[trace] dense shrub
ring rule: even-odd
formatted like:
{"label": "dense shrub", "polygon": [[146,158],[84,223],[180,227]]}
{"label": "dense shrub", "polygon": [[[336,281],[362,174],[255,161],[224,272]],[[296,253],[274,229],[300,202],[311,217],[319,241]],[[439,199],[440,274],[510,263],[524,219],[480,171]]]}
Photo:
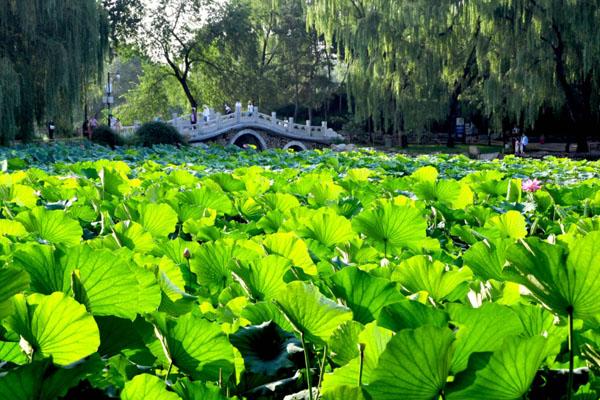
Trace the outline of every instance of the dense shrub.
{"label": "dense shrub", "polygon": [[138,143],[144,146],[150,146],[158,144],[179,144],[184,142],[182,135],[171,125],[161,122],[148,122],[141,126],[136,132]]}
{"label": "dense shrub", "polygon": [[124,139],[116,132],[111,128],[105,125],[103,125],[96,128],[92,133],[92,141],[103,145],[107,145],[112,147],[124,145]]}

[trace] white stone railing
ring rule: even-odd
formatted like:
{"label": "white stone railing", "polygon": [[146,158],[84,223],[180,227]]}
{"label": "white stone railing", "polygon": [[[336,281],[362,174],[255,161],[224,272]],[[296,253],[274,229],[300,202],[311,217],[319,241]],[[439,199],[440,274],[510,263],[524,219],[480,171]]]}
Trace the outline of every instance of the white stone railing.
{"label": "white stone railing", "polygon": [[[199,121],[192,125],[190,115],[178,116],[174,114],[172,119],[167,122],[173,125],[177,130],[191,141],[201,141],[217,136],[230,130],[247,128],[254,129],[261,129],[276,134],[311,141],[331,141],[343,138],[327,126],[327,122],[323,122],[321,126],[312,126],[309,120],[305,125],[295,123],[292,118],[282,120],[277,118],[275,111],[269,115],[260,113],[256,106],[252,112],[237,110],[230,114],[212,113],[209,117],[207,122],[203,120],[202,115],[198,115]],[[139,124],[132,126],[123,127],[121,131],[122,135],[131,135],[137,130]]]}

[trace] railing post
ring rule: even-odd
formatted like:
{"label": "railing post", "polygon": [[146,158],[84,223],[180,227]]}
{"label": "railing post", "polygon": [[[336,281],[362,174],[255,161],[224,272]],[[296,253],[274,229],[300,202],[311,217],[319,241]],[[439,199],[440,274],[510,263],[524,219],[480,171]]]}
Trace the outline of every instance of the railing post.
{"label": "railing post", "polygon": [[321,132],[323,136],[325,136],[328,129],[327,122],[328,121],[322,121],[321,128]]}
{"label": "railing post", "polygon": [[288,123],[287,130],[289,132],[293,132],[294,119],[293,117],[289,117],[288,119]]}
{"label": "railing post", "polygon": [[220,128],[220,127],[222,123],[221,113],[217,112],[216,115],[216,127],[219,128]]}
{"label": "railing post", "polygon": [[239,123],[241,118],[241,106],[237,106],[236,104],[236,111],[235,109],[236,118],[236,122]]}
{"label": "railing post", "polygon": [[305,126],[307,136],[311,136],[311,122],[312,121],[308,120],[306,122],[306,128]]}
{"label": "railing post", "polygon": [[253,112],[252,116],[254,120],[258,120],[259,112],[258,106],[254,106]]}
{"label": "railing post", "polygon": [[272,125],[276,125],[277,123],[277,119],[276,112],[272,112],[271,115],[271,121]]}

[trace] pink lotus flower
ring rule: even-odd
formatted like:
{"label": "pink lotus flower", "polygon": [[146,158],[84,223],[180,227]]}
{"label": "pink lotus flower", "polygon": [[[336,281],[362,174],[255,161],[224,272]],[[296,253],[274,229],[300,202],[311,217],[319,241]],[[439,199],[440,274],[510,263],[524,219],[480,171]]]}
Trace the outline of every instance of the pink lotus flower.
{"label": "pink lotus flower", "polygon": [[534,192],[540,189],[541,189],[541,182],[536,179],[530,180],[532,179],[529,179],[522,182],[522,190],[526,192]]}

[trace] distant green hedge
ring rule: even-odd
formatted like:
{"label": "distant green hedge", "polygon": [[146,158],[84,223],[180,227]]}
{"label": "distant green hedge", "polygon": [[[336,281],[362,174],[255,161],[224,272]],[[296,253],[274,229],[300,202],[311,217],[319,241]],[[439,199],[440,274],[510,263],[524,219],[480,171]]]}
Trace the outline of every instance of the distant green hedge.
{"label": "distant green hedge", "polygon": [[101,125],[93,130],[92,135],[92,141],[99,144],[111,146],[111,147],[120,146],[125,144],[124,139],[116,132],[111,128],[105,125]]}
{"label": "distant green hedge", "polygon": [[138,144],[145,146],[150,146],[158,144],[180,144],[184,142],[183,136],[171,125],[161,122],[148,122],[141,126],[136,133]]}

